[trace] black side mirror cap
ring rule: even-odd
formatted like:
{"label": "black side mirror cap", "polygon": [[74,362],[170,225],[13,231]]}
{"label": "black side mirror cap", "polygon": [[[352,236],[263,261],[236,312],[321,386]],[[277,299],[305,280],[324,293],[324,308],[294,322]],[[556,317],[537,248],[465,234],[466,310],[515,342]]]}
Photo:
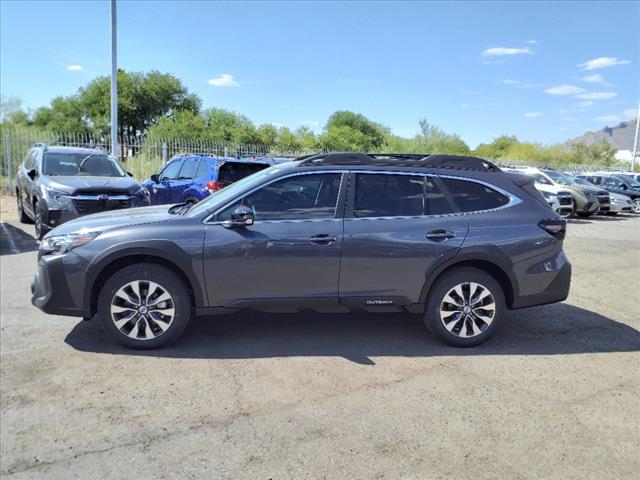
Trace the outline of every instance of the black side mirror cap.
{"label": "black side mirror cap", "polygon": [[35,179],[37,175],[37,171],[36,169],[32,169],[28,171],[27,174],[31,180],[35,180]]}
{"label": "black side mirror cap", "polygon": [[151,181],[155,183],[159,183],[159,175],[157,174],[152,174],[150,177]]}
{"label": "black side mirror cap", "polygon": [[129,171],[126,171],[126,174],[131,177],[133,177],[133,173]]}
{"label": "black side mirror cap", "polygon": [[253,225],[254,221],[254,213],[252,209],[246,206],[239,206],[232,212],[231,216],[231,220],[224,221],[222,225],[227,228],[238,227],[242,226],[244,227]]}

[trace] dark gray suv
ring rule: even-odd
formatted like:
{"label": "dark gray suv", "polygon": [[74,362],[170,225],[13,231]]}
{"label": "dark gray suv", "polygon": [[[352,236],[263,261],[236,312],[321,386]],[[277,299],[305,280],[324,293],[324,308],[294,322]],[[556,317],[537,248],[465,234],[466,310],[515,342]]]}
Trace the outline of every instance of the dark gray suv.
{"label": "dark gray suv", "polygon": [[534,188],[531,177],[505,173],[484,159],[465,157],[410,155],[321,154],[268,168],[224,188],[198,204],[151,207],[97,214],[69,222],[44,236],[39,253],[39,268],[32,285],[32,303],[47,313],[85,317],[99,316],[105,330],[121,343],[131,348],[155,348],[178,339],[193,313],[203,315],[232,312],[244,308],[291,311],[308,308],[324,312],[342,312],[357,309],[384,312],[405,311],[422,314],[431,333],[453,346],[474,346],[488,339],[505,318],[506,310],[562,301],[568,296],[571,267],[562,249],[566,225]]}
{"label": "dark gray suv", "polygon": [[47,146],[43,144],[36,144],[25,156],[17,171],[16,180],[16,196],[19,219],[23,223],[34,222],[36,235],[39,240],[47,231],[73,218],[83,215],[110,210],[149,205],[149,197],[147,191],[102,150],[62,146]]}

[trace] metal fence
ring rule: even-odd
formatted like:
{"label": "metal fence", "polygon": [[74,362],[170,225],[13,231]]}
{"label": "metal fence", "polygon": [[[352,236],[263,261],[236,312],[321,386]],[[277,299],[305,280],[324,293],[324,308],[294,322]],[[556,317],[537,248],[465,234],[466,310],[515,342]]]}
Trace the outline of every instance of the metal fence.
{"label": "metal fence", "polygon": [[[133,174],[134,178],[142,180],[160,171],[164,164],[175,155],[187,153],[230,157],[265,156],[288,158],[293,158],[314,152],[294,147],[271,147],[263,145],[239,145],[202,141],[182,140],[125,136],[119,139],[119,155],[123,162],[125,169]],[[45,143],[49,145],[57,145],[98,148],[108,151],[110,147],[110,140],[109,136],[99,137],[87,135],[41,131],[30,129],[13,129],[0,129],[0,189],[6,192],[15,192],[15,173],[23,158],[35,143]],[[572,164],[562,164],[554,165],[544,164],[547,166],[574,173],[604,169],[602,165]],[[537,165],[533,161],[498,159],[494,161],[500,165]],[[620,169],[621,165],[615,166]]]}
{"label": "metal fence", "polygon": [[[134,137],[126,136],[119,139],[119,155],[126,170],[132,173],[135,179],[142,180],[159,171],[174,155],[186,153],[230,157],[270,156],[277,158],[294,158],[311,152],[299,148],[277,147],[270,147],[263,145],[241,145],[202,141]],[[0,134],[0,188],[5,191],[13,192],[15,188],[15,172],[25,156],[35,143],[44,143],[48,145],[99,148],[105,151],[110,150],[110,136],[98,137],[87,135],[49,132],[30,129],[1,129]]]}

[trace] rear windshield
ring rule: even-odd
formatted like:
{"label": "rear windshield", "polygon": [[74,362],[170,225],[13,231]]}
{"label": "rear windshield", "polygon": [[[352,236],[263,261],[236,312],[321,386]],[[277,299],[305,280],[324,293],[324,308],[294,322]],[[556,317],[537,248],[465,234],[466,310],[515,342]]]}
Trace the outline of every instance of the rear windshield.
{"label": "rear windshield", "polygon": [[219,168],[217,180],[226,184],[230,184],[268,167],[269,165],[257,163],[224,162]]}
{"label": "rear windshield", "polygon": [[103,153],[74,153],[52,152],[45,152],[43,163],[43,174],[50,176],[93,176],[116,177],[124,177],[126,174],[116,162]]}

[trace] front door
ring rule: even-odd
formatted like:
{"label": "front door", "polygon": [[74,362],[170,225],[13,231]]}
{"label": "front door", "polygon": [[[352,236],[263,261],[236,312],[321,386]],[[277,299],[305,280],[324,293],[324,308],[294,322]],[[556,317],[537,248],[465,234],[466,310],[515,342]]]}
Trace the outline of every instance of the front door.
{"label": "front door", "polygon": [[173,198],[171,189],[183,163],[183,159],[177,159],[168,164],[159,175],[159,182],[152,185],[151,193],[152,197],[152,203],[158,205],[176,203]]}
{"label": "front door", "polygon": [[449,255],[453,256],[464,241],[468,228],[467,219],[446,215],[452,212],[452,207],[434,178],[422,175],[378,173],[352,173],[349,203],[345,215],[343,249],[340,282],[340,301],[346,305],[366,307],[371,306],[397,306],[418,303],[421,291],[425,283],[426,273],[437,260]]}
{"label": "front door", "polygon": [[[343,229],[342,209],[344,190],[341,186],[348,176],[338,172],[311,172],[306,174],[297,174],[274,181],[246,195],[220,211],[207,226],[204,248],[204,270],[210,306],[241,307],[274,307],[285,306],[295,308],[338,305],[338,285]],[[226,228],[221,222],[229,219],[232,211],[241,205],[250,207],[254,211],[255,220],[252,226]]]}

